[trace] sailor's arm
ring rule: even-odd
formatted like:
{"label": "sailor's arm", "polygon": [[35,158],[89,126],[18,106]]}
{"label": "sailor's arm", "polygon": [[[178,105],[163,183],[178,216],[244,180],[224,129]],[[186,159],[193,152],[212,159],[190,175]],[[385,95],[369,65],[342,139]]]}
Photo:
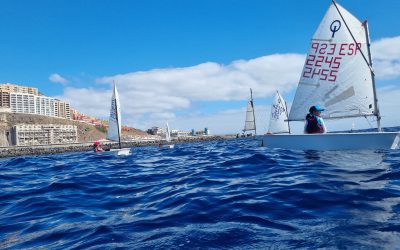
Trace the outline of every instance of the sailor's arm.
{"label": "sailor's arm", "polygon": [[318,118],[320,119],[320,122],[323,128],[324,132],[322,133],[327,133],[327,129],[323,119],[322,118]]}

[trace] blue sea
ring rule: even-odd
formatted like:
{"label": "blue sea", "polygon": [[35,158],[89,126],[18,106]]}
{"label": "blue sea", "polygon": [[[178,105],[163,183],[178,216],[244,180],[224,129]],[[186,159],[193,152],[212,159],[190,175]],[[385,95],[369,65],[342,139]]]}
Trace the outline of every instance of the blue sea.
{"label": "blue sea", "polygon": [[120,157],[110,154],[98,154],[86,152],[0,159],[0,249],[247,249],[396,249],[400,249],[400,151],[296,151],[262,148],[254,138],[242,138],[233,140],[177,144],[174,149],[162,149],[152,146],[132,149],[132,156]]}

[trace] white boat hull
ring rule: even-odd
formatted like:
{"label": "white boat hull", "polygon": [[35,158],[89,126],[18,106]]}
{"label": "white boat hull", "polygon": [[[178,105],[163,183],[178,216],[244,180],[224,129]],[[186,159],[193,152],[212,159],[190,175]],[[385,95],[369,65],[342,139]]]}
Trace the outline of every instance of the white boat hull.
{"label": "white boat hull", "polygon": [[124,148],[120,149],[111,149],[110,152],[114,153],[119,156],[127,156],[131,154],[130,150],[132,149],[129,148]]}
{"label": "white boat hull", "polygon": [[173,149],[174,148],[174,144],[165,144],[160,146],[163,148],[166,149]]}
{"label": "white boat hull", "polygon": [[399,149],[400,133],[398,132],[368,132],[364,133],[341,133],[319,134],[289,135],[263,135],[261,145],[270,148],[276,148],[300,150],[349,150],[378,149]]}

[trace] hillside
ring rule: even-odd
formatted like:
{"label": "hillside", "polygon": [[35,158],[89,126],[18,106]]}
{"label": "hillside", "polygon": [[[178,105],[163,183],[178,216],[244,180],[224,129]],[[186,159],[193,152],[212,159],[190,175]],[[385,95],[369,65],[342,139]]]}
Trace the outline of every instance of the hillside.
{"label": "hillside", "polygon": [[[95,140],[105,139],[106,135],[106,130],[104,127],[100,127],[94,126],[89,124],[76,121],[58,118],[38,115],[23,114],[9,113],[0,113],[0,134],[4,136],[1,136],[0,137],[0,145],[7,146],[7,142],[5,142],[5,133],[10,132],[12,127],[17,124],[51,124],[72,125],[76,125],[78,130],[78,138],[79,142],[91,142]],[[147,135],[147,133],[140,130],[132,128],[130,131],[123,131],[121,136],[130,136],[143,137]]]}

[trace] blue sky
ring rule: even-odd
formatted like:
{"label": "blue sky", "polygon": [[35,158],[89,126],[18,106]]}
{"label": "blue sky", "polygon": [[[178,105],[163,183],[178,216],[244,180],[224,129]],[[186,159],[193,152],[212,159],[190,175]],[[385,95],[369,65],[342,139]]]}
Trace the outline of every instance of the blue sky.
{"label": "blue sky", "polygon": [[[294,1],[290,0],[258,1],[211,0],[193,1],[127,1],[40,0],[34,1],[0,0],[0,56],[1,60],[0,75],[0,82],[8,82],[37,87],[46,95],[64,97],[79,109],[88,112],[83,102],[74,103],[74,99],[67,95],[67,89],[79,89],[110,90],[110,85],[102,79],[135,72],[151,72],[156,69],[163,70],[191,67],[209,62],[228,66],[238,60],[249,60],[275,54],[305,54],[308,50],[310,39],[330,3],[329,0]],[[125,110],[127,124],[144,129],[151,124],[160,122],[164,118],[183,122],[183,115],[190,116],[194,114],[211,115],[230,109],[244,108],[248,93],[244,93],[242,97],[226,98],[192,98],[189,104],[184,102],[170,109],[165,117],[159,114],[154,117],[144,111],[130,113]],[[359,19],[369,19],[372,41],[400,36],[398,16],[400,1],[394,0],[343,0],[338,2]],[[257,94],[258,89],[254,89],[256,100],[260,105],[269,105],[270,94]],[[399,76],[379,81],[382,86],[397,84]],[[57,74],[67,81],[63,83],[57,83],[49,79],[51,74]],[[293,87],[287,89],[286,95],[289,100],[293,97]],[[108,112],[104,107],[104,111],[92,115],[106,117]],[[190,125],[178,127],[182,129],[189,129]],[[231,128],[228,132],[232,132],[236,128]],[[221,81],[221,85],[229,84]]]}

